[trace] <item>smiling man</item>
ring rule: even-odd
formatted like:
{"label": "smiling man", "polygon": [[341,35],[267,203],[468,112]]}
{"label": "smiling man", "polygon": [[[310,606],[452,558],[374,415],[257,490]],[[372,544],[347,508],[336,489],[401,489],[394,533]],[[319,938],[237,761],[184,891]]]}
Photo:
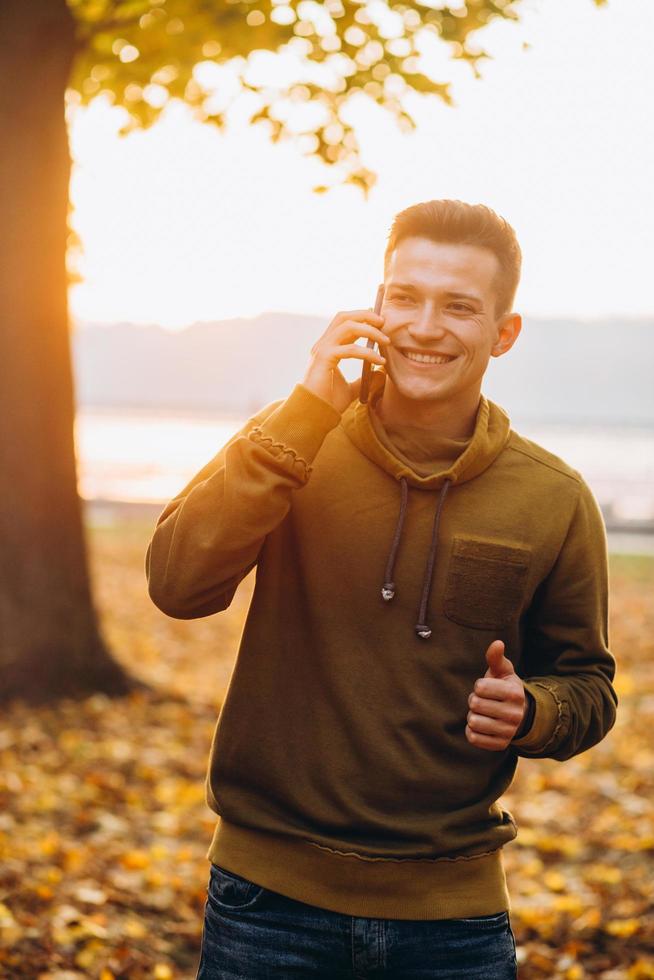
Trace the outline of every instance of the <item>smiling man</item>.
{"label": "smiling man", "polygon": [[[595,745],[615,720],[614,660],[608,648],[606,539],[599,508],[581,476],[564,462],[513,431],[506,413],[481,393],[489,359],[509,353],[522,328],[513,304],[520,271],[520,250],[511,227],[488,208],[454,201],[431,201],[408,208],[394,219],[386,249],[382,313],[365,309],[337,314],[313,347],[304,380],[283,400],[268,406],[246,424],[163,510],[148,548],[146,566],[151,598],[165,612],[180,619],[207,616],[227,608],[241,579],[256,565],[256,584],[232,677],[214,734],[206,783],[207,803],[219,817],[207,856],[211,863],[198,976],[201,980],[276,977],[508,980],[517,974],[501,848],[518,833],[511,814],[499,804],[521,756],[564,760]],[[343,358],[366,360],[376,367],[365,404],[338,369]],[[381,353],[356,341],[377,342]]]}
{"label": "smiling man", "polygon": [[401,240],[387,258],[383,326],[389,343],[382,342],[387,360],[386,369],[391,381],[383,393],[379,413],[383,420],[439,431],[443,435],[466,437],[471,434],[479,405],[481,382],[491,356],[499,356],[510,348],[520,332],[520,316],[501,309],[506,299],[506,288],[498,295],[502,285],[498,259],[488,248],[470,244],[435,242],[421,236]]}

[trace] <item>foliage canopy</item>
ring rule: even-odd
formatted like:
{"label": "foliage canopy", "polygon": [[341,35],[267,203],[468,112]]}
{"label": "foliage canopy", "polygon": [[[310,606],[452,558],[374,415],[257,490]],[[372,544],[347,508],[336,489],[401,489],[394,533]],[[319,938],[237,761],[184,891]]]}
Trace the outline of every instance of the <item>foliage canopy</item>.
{"label": "foliage canopy", "polygon": [[154,123],[171,98],[185,100],[197,118],[224,127],[229,108],[237,100],[247,105],[248,121],[267,126],[271,139],[295,138],[304,152],[340,169],[348,181],[369,190],[375,176],[361,165],[358,139],[347,117],[347,106],[355,96],[366,97],[392,114],[403,131],[416,127],[406,103],[409,94],[434,95],[451,102],[449,81],[436,79],[422,70],[436,44],[445,45],[450,57],[466,61],[477,75],[479,62],[486,56],[476,37],[493,19],[517,20],[520,0],[469,0],[447,4],[437,0],[412,4],[398,0],[203,0],[67,0],[76,20],[77,55],[70,85],[83,105],[102,93],[127,110],[130,118],[122,132]]}

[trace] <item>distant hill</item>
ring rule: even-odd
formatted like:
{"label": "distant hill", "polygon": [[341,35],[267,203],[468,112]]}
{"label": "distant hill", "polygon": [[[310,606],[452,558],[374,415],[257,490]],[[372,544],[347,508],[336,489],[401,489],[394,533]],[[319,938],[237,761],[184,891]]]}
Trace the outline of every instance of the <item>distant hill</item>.
{"label": "distant hill", "polygon": [[[304,375],[311,346],[327,326],[324,318],[281,313],[265,313],[255,318],[198,324],[174,333],[157,326],[78,324],[72,336],[78,403],[83,406],[128,407],[224,412],[244,417],[274,399],[284,397]],[[484,393],[507,409],[514,420],[556,423],[654,425],[654,320],[628,320],[575,321],[527,319],[517,344],[506,356],[492,361],[484,386]],[[354,379],[360,367],[347,365],[346,376]]]}

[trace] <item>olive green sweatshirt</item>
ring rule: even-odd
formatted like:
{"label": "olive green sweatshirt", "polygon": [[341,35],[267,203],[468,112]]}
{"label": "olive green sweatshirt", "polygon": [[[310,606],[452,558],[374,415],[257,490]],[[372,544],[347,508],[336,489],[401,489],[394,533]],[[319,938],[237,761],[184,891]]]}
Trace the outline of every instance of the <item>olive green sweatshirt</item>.
{"label": "olive green sweatshirt", "polygon": [[[341,414],[299,383],[289,396],[256,414],[162,511],[147,549],[146,570],[151,599],[168,615],[186,620],[226,610],[240,581],[256,564],[256,582],[233,673],[214,733],[206,782],[206,801],[218,818],[207,857],[215,863],[291,898],[346,914],[383,918],[430,919],[492,914],[509,907],[501,850],[518,833],[512,816],[497,802],[511,783],[519,756],[567,759],[601,740],[615,722],[614,660],[607,646],[607,559],[605,531],[597,503],[579,474],[555,456],[511,430],[506,413],[482,395],[471,440],[441,471],[413,465],[381,432],[372,412],[386,380],[383,370],[372,375],[370,405],[355,401]],[[533,699],[535,714],[528,732],[500,753],[475,747],[465,737],[468,695],[486,669],[485,651],[498,638]]]}

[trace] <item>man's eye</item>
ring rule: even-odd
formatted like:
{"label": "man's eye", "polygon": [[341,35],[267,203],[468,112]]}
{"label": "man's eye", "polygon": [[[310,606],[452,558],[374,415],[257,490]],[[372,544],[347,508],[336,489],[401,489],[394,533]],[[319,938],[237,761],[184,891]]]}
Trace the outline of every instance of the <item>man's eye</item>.
{"label": "man's eye", "polygon": [[393,295],[393,299],[401,302],[405,300],[409,300],[412,298],[407,295],[409,294],[399,294],[397,293]]}
{"label": "man's eye", "polygon": [[457,313],[473,313],[474,311],[471,307],[466,304],[460,303],[453,303],[449,305],[449,309]]}

